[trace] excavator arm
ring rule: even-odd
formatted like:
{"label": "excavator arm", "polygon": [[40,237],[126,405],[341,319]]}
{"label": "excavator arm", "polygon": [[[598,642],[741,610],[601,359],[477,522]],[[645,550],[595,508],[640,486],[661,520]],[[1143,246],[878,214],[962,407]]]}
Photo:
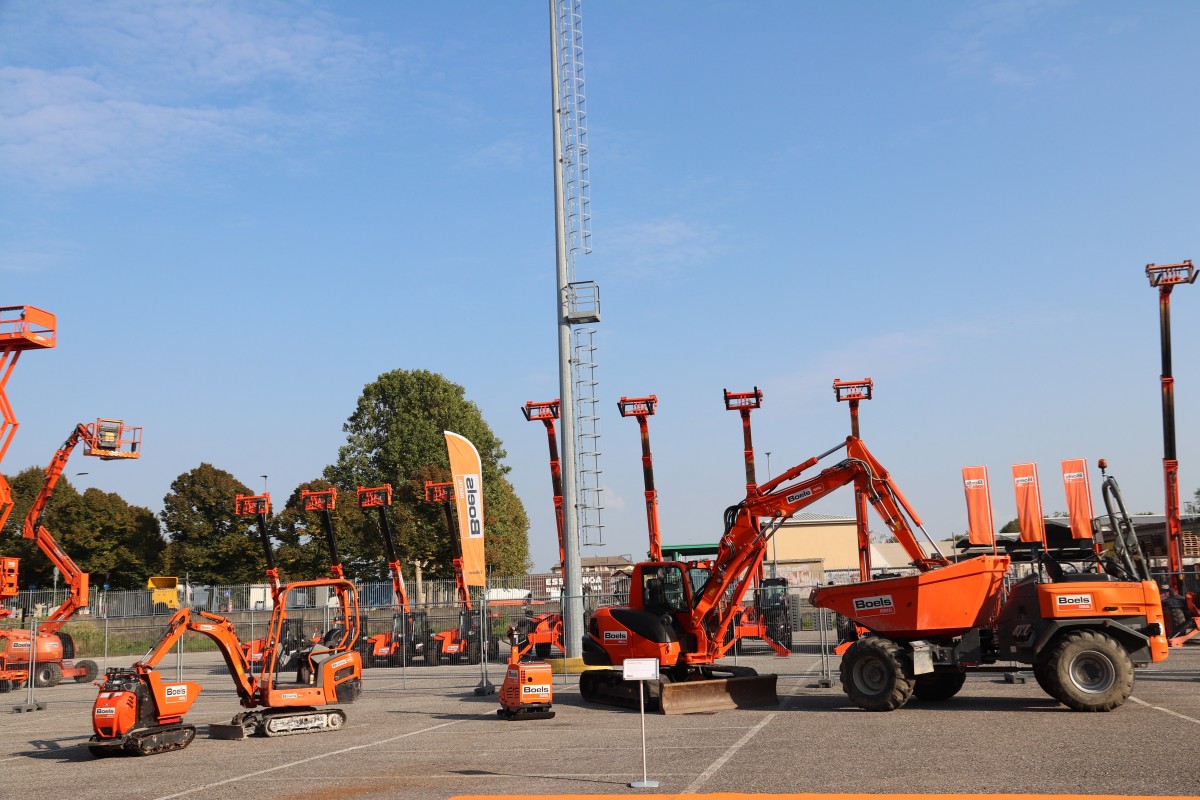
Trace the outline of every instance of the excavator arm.
{"label": "excavator arm", "polygon": [[40,628],[45,635],[55,633],[77,612],[88,605],[89,574],[81,570],[40,522],[50,499],[72,453],[80,442],[85,443],[85,455],[99,457],[105,460],[140,458],[141,429],[125,426],[121,420],[99,419],[94,424],[78,424],[56,453],[46,470],[42,487],[30,507],[23,522],[22,531],[23,538],[34,540],[39,548],[60,572],[68,589],[68,595],[61,605],[50,614]]}
{"label": "excavator arm", "polygon": [[257,679],[252,675],[250,666],[246,659],[232,623],[222,617],[203,611],[184,608],[175,613],[169,622],[165,631],[144,657],[133,665],[133,670],[140,675],[150,674],[186,633],[193,632],[206,636],[215,643],[225,662],[242,705],[249,708],[256,707],[259,687]]}
{"label": "excavator arm", "polygon": [[269,492],[262,495],[254,496],[236,495],[235,502],[235,516],[252,516],[256,518],[261,544],[264,551],[267,568],[266,573],[272,597],[273,606],[278,604],[281,588],[278,570],[275,561],[267,523],[267,518],[270,513],[271,498]]}
{"label": "excavator arm", "polygon": [[[861,440],[850,435],[845,443],[787,470],[777,478],[758,488],[758,493],[726,511],[726,528],[708,580],[696,597],[691,616],[697,629],[709,621],[713,630],[704,637],[710,642],[710,650],[723,640],[734,610],[739,605],[765,554],[767,543],[781,524],[798,512],[841,487],[852,484],[863,493],[921,571],[949,562],[940,554],[930,557],[923,551],[905,517],[906,512],[919,527],[920,522],[890,477]],[[799,475],[842,447],[846,448],[848,457],[813,477],[793,483]],[[770,519],[763,529],[756,523],[759,518]]]}

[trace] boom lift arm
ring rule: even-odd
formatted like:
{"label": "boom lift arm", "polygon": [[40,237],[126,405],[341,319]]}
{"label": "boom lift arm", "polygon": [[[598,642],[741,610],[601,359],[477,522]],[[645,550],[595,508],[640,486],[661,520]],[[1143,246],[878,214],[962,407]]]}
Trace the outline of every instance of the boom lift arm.
{"label": "boom lift arm", "polygon": [[[318,513],[320,517],[330,555],[330,570],[332,577],[340,581],[345,579],[344,567],[340,558],[332,518],[332,513],[336,504],[337,488],[332,486],[324,490],[302,490],[301,497],[305,505],[305,511]],[[335,584],[334,588],[343,621],[348,620],[348,598],[340,584]],[[346,640],[349,633],[348,629],[344,629],[341,641],[335,646],[340,648],[352,646],[353,640]]]}
{"label": "boom lift arm", "polygon": [[563,505],[563,487],[555,424],[560,415],[560,399],[542,402],[528,401],[521,410],[528,421],[542,421],[547,433],[555,518],[558,541],[560,568],[565,562],[563,532],[564,528]]}
{"label": "boom lift arm", "polygon": [[43,484],[24,519],[22,533],[24,538],[34,540],[40,549],[61,573],[68,588],[68,595],[61,605],[51,613],[40,627],[40,632],[47,635],[55,633],[77,612],[88,605],[88,573],[82,571],[62,549],[50,533],[40,522],[58,482],[75,447],[82,441],[85,446],[84,455],[98,457],[104,460],[135,459],[140,457],[141,428],[126,426],[121,420],[99,419],[95,423],[79,424],[56,453],[46,470]]}

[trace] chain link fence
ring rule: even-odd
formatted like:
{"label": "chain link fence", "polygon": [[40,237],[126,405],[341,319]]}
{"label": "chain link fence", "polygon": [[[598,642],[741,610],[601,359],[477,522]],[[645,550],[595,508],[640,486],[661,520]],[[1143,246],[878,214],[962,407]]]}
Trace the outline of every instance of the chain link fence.
{"label": "chain link fence", "polygon": [[[553,573],[491,581],[470,610],[460,605],[454,581],[425,581],[413,595],[412,613],[398,613],[391,582],[358,583],[360,636],[356,645],[366,669],[470,668],[446,671],[443,680],[463,680],[490,667],[494,673],[508,660],[512,644],[544,617],[562,614],[561,578]],[[271,616],[271,595],[267,584],[181,587],[176,603],[153,603],[151,590],[108,591],[92,589],[90,606],[62,627],[73,658],[95,660],[101,672],[109,666],[126,666],[144,657],[166,632],[168,619],[182,606],[227,618],[256,670]],[[837,638],[833,614],[811,606],[808,599],[812,586],[793,586],[772,600],[770,636],[793,653],[820,657],[822,674],[828,678],[829,658]],[[319,641],[342,623],[336,596],[321,586],[290,594],[288,617],[296,647]],[[187,634],[178,642],[174,661],[170,655],[160,662],[159,669],[197,669],[203,674],[227,674],[228,668],[214,641],[201,634]],[[24,591],[9,604],[18,612],[5,621],[5,627],[29,626],[52,612],[65,597],[65,589]],[[584,599],[585,621],[598,607],[628,604],[628,577],[619,574],[586,583]],[[729,656],[776,655],[766,640],[749,636],[733,644]],[[744,601],[736,619],[768,619],[752,593]],[[563,655],[548,644],[538,646],[536,654],[542,657]],[[563,631],[563,641],[582,638],[583,631]],[[398,642],[389,649],[380,649],[381,642]]]}

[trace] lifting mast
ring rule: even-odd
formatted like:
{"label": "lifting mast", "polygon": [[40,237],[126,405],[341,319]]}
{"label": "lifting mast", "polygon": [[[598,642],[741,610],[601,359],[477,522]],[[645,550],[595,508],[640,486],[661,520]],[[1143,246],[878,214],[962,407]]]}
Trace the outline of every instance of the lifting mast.
{"label": "lifting mast", "polygon": [[[848,402],[851,422],[851,435],[856,439],[860,437],[859,424],[859,401],[872,399],[873,381],[869,378],[858,381],[843,381],[839,378],[835,378],[833,386],[837,402]],[[867,497],[856,488],[854,502],[857,534],[858,557],[860,572],[859,581],[869,580],[871,576],[871,560],[869,526],[867,518]]]}
{"label": "lifting mast", "polygon": [[[528,401],[521,410],[527,421],[540,421],[544,423],[547,435],[556,527],[559,551],[559,565],[565,577],[566,564],[564,543],[563,486],[555,422],[560,416],[560,400],[539,402]],[[552,647],[558,647],[563,654],[567,651],[562,640],[563,620],[561,613],[548,612],[532,616],[526,615],[521,631],[524,635],[524,644],[514,645],[510,663],[518,663],[525,654],[533,649],[540,658],[548,656]]]}
{"label": "lifting mast", "polygon": [[[331,559],[330,570],[332,577],[338,580],[345,580],[344,568],[340,558],[333,527],[332,514],[336,504],[337,488],[332,486],[323,490],[302,490],[301,495],[306,512],[318,512],[320,517]],[[344,621],[347,617],[347,598],[341,584],[335,584],[335,590]]]}
{"label": "lifting mast", "polygon": [[560,415],[560,400],[542,402],[528,401],[521,411],[528,421],[542,421],[545,426],[548,439],[555,519],[558,539],[560,569],[565,568],[564,535],[563,486],[555,424]]}
{"label": "lifting mast", "polygon": [[653,476],[653,463],[650,444],[647,418],[656,413],[657,399],[656,394],[644,397],[632,398],[623,396],[616,402],[621,417],[632,416],[636,418],[639,426],[642,454],[642,460],[649,539],[649,547],[648,556],[651,561],[662,561],[661,537],[658,518],[658,499]]}
{"label": "lifting mast", "polygon": [[392,580],[394,593],[398,607],[405,613],[411,613],[409,601],[401,570],[401,563],[396,550],[395,540],[385,508],[392,504],[392,488],[389,483],[376,487],[358,487],[357,492],[360,509],[376,508],[378,514],[379,528],[384,538],[388,560],[388,568]]}
{"label": "lifting mast", "polygon": [[82,571],[62,549],[41,521],[47,505],[74,449],[82,441],[85,446],[84,455],[98,457],[104,460],[135,459],[140,457],[141,428],[126,426],[121,420],[99,419],[94,423],[79,424],[56,453],[46,470],[43,484],[25,517],[22,528],[22,538],[34,540],[39,548],[61,573],[68,588],[68,597],[39,627],[39,632],[48,635],[56,633],[75,613],[88,605],[88,573]]}
{"label": "lifting mast", "polygon": [[1182,579],[1182,542],[1174,411],[1174,391],[1171,359],[1170,296],[1175,285],[1195,283],[1197,277],[1192,260],[1187,260],[1177,264],[1163,265],[1148,264],[1145,270],[1151,286],[1159,289],[1160,329],[1162,369],[1161,379],[1164,447],[1163,468],[1166,503],[1166,547],[1168,562],[1169,584],[1173,590],[1181,594],[1185,591]]}
{"label": "lifting mast", "polygon": [[277,605],[281,590],[278,570],[276,565],[267,524],[267,517],[270,513],[271,500],[269,492],[261,495],[253,495],[249,496],[238,494],[235,500],[235,515],[240,516],[252,516],[256,518],[261,543],[264,551],[267,567],[266,572],[271,593],[273,606]]}
{"label": "lifting mast", "polygon": [[465,580],[462,546],[455,523],[453,507],[454,495],[454,482],[441,482],[425,481],[425,498],[427,502],[441,504],[444,511],[453,554],[452,561],[455,573],[456,588],[460,602],[467,612],[474,610]]}

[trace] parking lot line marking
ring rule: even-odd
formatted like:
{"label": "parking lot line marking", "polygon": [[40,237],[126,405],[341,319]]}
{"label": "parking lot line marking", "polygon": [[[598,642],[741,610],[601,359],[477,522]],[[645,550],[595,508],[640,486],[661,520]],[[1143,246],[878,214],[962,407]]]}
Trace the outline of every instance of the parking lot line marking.
{"label": "parking lot line marking", "polygon": [[1196,724],[1200,724],[1200,720],[1190,717],[1166,708],[1160,706],[1156,706],[1132,696],[1129,699],[1150,709],[1160,711],[1179,718]]}
{"label": "parking lot line marking", "polygon": [[765,717],[761,722],[752,728],[736,743],[729,748],[686,788],[680,794],[693,794],[714,774],[764,727],[775,718],[776,713],[772,712]]}
{"label": "parking lot line marking", "polygon": [[472,717],[447,722],[419,730],[376,741],[344,748],[334,751],[321,753],[310,757],[215,782],[157,798],[156,800],[170,800],[213,788],[304,764],[310,762],[359,750],[386,744],[412,736],[436,730],[473,719]]}

